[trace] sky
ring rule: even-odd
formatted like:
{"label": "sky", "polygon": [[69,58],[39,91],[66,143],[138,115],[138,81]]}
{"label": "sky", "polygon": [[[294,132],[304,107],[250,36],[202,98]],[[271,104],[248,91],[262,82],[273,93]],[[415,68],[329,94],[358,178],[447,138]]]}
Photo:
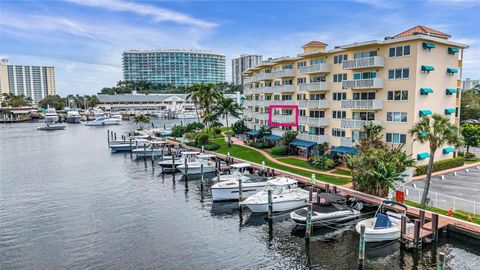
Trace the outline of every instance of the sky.
{"label": "sky", "polygon": [[392,36],[416,25],[424,25],[451,34],[451,40],[470,45],[464,56],[464,78],[480,78],[480,0],[416,1],[363,0],[341,1],[160,1],[96,0],[69,0],[63,1],[41,0],[0,0],[0,58],[9,58],[12,64],[56,66],[57,93],[62,96],[69,94],[96,94],[101,88],[114,86],[122,77],[122,52],[131,49],[167,49],[171,48],[194,49],[220,52],[226,55],[226,79],[231,82],[231,59],[243,54],[261,54],[265,59],[271,57],[294,56],[301,52],[301,46],[312,40],[318,40],[329,44],[329,48],[350,43],[373,40],[380,40],[387,36]]}

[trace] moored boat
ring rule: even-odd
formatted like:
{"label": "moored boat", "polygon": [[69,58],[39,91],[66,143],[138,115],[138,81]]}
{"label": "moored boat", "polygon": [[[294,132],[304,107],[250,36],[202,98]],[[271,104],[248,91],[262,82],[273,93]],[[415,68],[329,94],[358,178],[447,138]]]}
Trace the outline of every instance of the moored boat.
{"label": "moored boat", "polygon": [[37,129],[39,130],[50,131],[59,130],[63,130],[67,127],[65,125],[52,123],[47,123],[46,125],[42,127],[38,127]]}
{"label": "moored boat", "polygon": [[211,160],[217,156],[210,154],[197,154],[199,155],[192,156],[186,160],[186,164],[184,161],[181,165],[177,166],[177,168],[181,173],[190,175],[197,174],[206,173],[210,173],[215,172],[216,169],[215,162]]}
{"label": "moored boat", "polygon": [[98,126],[115,125],[119,125],[121,120],[116,118],[102,117],[98,117],[94,120],[86,123],[86,126]]}

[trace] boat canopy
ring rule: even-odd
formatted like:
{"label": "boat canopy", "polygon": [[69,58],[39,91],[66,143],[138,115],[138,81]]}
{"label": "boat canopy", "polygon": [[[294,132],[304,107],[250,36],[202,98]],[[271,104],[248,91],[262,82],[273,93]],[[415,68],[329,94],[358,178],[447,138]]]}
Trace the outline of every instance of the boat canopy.
{"label": "boat canopy", "polygon": [[333,202],[341,202],[346,200],[346,197],[343,196],[339,194],[333,193],[318,193],[317,196],[326,200],[326,201]]}
{"label": "boat canopy", "polygon": [[238,168],[238,169],[242,168],[246,168],[251,167],[251,164],[249,163],[238,163],[230,165],[232,168]]}

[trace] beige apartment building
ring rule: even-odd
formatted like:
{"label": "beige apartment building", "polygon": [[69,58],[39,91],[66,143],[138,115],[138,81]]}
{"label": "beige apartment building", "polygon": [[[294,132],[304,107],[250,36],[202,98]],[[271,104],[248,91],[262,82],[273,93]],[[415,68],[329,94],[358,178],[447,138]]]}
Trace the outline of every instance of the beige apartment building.
{"label": "beige apartment building", "polygon": [[[284,57],[265,62],[244,72],[244,83],[246,99],[244,104],[248,128],[255,130],[270,123],[274,127],[272,139],[277,140],[288,128],[299,132],[297,145],[309,148],[314,144],[328,143],[333,151],[352,153],[356,152],[354,147],[362,135],[361,127],[370,121],[384,126],[383,138],[389,145],[404,144],[405,150],[416,158],[421,165],[428,161],[428,145],[416,142],[408,135],[408,131],[420,117],[436,113],[448,116],[454,124],[459,122],[461,75],[463,50],[469,46],[448,40],[451,35],[423,26],[417,26],[394,36],[379,40],[355,43],[328,49],[327,44],[316,41],[309,42],[303,46],[303,52],[295,57]],[[436,160],[453,158],[453,146],[447,146],[437,152]],[[271,105],[291,106],[295,108],[280,108],[272,109],[269,123]]]}

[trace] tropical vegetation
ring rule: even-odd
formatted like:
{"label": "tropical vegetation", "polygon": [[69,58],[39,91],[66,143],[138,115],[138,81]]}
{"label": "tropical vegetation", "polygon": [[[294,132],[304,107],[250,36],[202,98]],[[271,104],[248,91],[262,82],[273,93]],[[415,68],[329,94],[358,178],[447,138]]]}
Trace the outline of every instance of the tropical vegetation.
{"label": "tropical vegetation", "polygon": [[466,90],[462,91],[461,105],[460,110],[460,117],[462,121],[468,120],[471,119],[480,119],[480,85],[478,85],[473,88],[468,90]]}
{"label": "tropical vegetation", "polygon": [[243,119],[241,119],[233,124],[232,124],[231,128],[234,134],[238,135],[239,134],[243,134],[248,131],[248,129],[245,123],[245,120]]}
{"label": "tropical vegetation", "polygon": [[463,123],[460,130],[464,140],[464,144],[466,147],[466,152],[468,156],[470,148],[471,147],[479,147],[480,145],[480,125],[476,124],[468,123]]}
{"label": "tropical vegetation", "polygon": [[134,118],[134,123],[138,124],[136,125],[140,124],[140,129],[143,129],[146,124],[150,123],[150,118],[147,116],[143,114],[139,114],[141,115],[136,115]]}
{"label": "tropical vegetation", "polygon": [[329,170],[334,168],[335,166],[336,165],[334,160],[332,159],[327,155],[320,155],[322,156],[317,156],[310,159],[310,163],[314,166],[312,167],[323,170]]}
{"label": "tropical vegetation", "polygon": [[7,93],[3,93],[1,105],[3,107],[19,107],[28,106],[32,105],[32,99],[23,95],[16,95]]}
{"label": "tropical vegetation", "polygon": [[56,109],[57,110],[63,110],[66,105],[65,99],[60,97],[59,95],[50,95],[39,101],[38,106],[44,108],[51,107]]}

